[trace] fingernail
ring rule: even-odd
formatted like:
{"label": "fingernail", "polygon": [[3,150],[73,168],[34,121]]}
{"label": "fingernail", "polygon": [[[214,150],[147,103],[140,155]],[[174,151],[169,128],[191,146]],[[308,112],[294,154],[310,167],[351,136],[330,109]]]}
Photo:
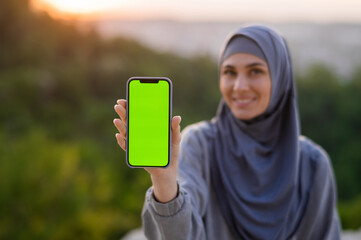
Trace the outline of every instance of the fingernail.
{"label": "fingernail", "polygon": [[180,123],[182,119],[181,116],[179,116],[180,120],[180,122],[178,123]]}

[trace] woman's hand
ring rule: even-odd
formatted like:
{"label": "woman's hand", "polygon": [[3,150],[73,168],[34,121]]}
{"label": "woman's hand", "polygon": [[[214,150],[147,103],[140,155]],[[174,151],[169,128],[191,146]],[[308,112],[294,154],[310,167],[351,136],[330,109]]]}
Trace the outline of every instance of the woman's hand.
{"label": "woman's hand", "polygon": [[[169,202],[177,196],[178,190],[176,179],[178,166],[178,161],[179,147],[181,139],[180,128],[181,117],[177,116],[173,117],[171,122],[172,134],[171,162],[169,168],[143,168],[150,173],[156,199],[160,202]],[[120,119],[114,119],[113,123],[120,132],[116,134],[116,138],[119,146],[126,152],[126,122],[127,118],[126,113],[126,100],[120,99],[114,107],[115,111],[119,115]]]}

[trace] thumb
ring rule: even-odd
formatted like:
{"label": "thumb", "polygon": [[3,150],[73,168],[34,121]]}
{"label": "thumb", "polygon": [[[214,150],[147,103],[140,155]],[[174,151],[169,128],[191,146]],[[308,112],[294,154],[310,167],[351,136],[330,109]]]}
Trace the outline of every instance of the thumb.
{"label": "thumb", "polygon": [[172,124],[172,145],[179,145],[181,139],[180,128],[181,117],[179,116],[174,116],[172,119],[171,126]]}

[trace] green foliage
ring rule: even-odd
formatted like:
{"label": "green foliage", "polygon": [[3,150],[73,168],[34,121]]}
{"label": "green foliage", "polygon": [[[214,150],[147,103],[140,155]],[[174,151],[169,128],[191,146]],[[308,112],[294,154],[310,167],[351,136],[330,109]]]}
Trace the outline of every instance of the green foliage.
{"label": "green foliage", "polygon": [[[168,76],[174,81],[173,113],[182,116],[182,126],[205,119],[210,119],[215,113],[220,96],[218,85],[216,64],[207,57],[184,59],[171,54],[155,52],[133,41],[120,38],[108,40],[102,39],[94,30],[80,31],[73,24],[56,21],[44,13],[32,13],[27,0],[3,0],[0,10],[0,229],[0,239],[117,239],[131,229],[140,226],[140,215],[146,189],[151,185],[147,172],[141,169],[131,169],[126,166],[124,152],[117,146],[114,135],[116,131],[112,123],[115,114],[113,108],[117,98],[125,98],[125,81],[132,76]],[[358,206],[361,189],[360,161],[361,151],[360,126],[361,109],[358,105],[361,86],[361,67],[352,78],[344,80],[323,66],[316,66],[305,75],[297,77],[299,89],[299,104],[303,133],[313,139],[326,149],[333,161],[339,194],[341,219],[345,228],[356,228],[361,226],[360,214],[352,211],[352,206]]]}
{"label": "green foliage", "polygon": [[[0,164],[0,209],[1,213],[0,224],[0,239],[48,239],[50,235],[52,239],[101,239],[118,237],[128,229],[136,227],[140,224],[139,216],[143,198],[138,192],[142,190],[142,196],[149,184],[139,172],[130,174],[126,171],[122,171],[117,154],[107,153],[107,149],[99,147],[94,141],[85,140],[74,142],[69,141],[65,142],[55,141],[49,138],[42,128],[34,128],[26,135],[16,138],[0,135],[1,144],[0,153],[2,157]],[[130,196],[123,196],[124,192]],[[115,143],[111,148],[116,148]]]}
{"label": "green foliage", "polygon": [[304,135],[308,136],[320,144],[329,154],[333,164],[337,182],[339,197],[340,200],[348,200],[356,196],[361,193],[360,177],[361,167],[360,157],[361,155],[361,139],[359,134],[361,130],[359,120],[361,116],[360,99],[361,85],[359,84],[361,77],[361,71],[356,71],[351,80],[341,79],[329,69],[320,65],[316,65],[304,76],[298,78],[299,94],[299,107],[301,118],[302,131]]}
{"label": "green foliage", "polygon": [[340,215],[342,225],[344,228],[357,230],[360,228],[361,224],[361,193],[359,196],[351,200],[340,203],[338,207]]}

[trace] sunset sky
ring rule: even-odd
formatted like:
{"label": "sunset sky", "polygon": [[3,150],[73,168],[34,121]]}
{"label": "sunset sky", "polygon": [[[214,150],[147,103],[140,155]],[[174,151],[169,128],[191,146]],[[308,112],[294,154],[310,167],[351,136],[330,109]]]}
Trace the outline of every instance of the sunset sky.
{"label": "sunset sky", "polygon": [[104,19],[109,18],[132,19],[165,19],[187,21],[243,21],[247,20],[258,21],[296,21],[319,22],[350,22],[361,23],[361,1],[357,0],[291,0],[260,0],[256,1],[246,0],[184,0],[180,1],[162,0],[33,0],[34,4],[37,8],[48,10],[51,14],[63,17],[77,16],[83,19]]}

